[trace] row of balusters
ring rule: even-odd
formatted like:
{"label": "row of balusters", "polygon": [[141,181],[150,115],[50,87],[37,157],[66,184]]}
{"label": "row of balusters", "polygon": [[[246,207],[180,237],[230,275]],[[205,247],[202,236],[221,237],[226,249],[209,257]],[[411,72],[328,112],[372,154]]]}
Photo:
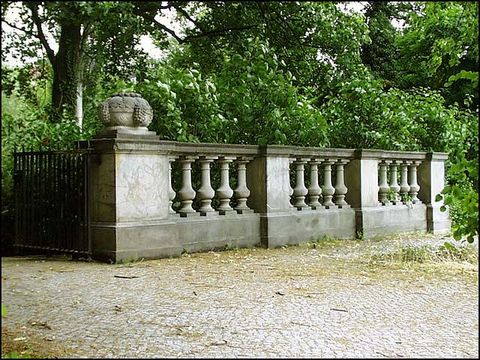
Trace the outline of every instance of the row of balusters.
{"label": "row of balusters", "polygon": [[[247,205],[247,200],[250,195],[250,191],[247,187],[246,178],[246,165],[254,158],[243,156],[187,156],[173,157],[169,157],[169,212],[175,215],[176,211],[173,208],[173,202],[177,194],[181,204],[178,212],[182,216],[189,214],[199,213],[203,215],[217,211],[223,215],[231,211],[235,211],[239,214],[252,211]],[[177,193],[172,187],[172,163],[177,160],[180,164],[181,176],[181,187]],[[220,173],[220,185],[215,191],[211,186],[211,164],[215,161],[219,165]],[[199,188],[195,191],[192,185],[192,164],[197,160],[200,167],[201,177],[201,183]],[[237,166],[237,185],[235,189],[230,188],[230,163],[235,162]],[[212,201],[215,196],[218,201],[218,206],[214,209],[212,206]],[[194,209],[192,205],[195,199],[198,200],[198,211]],[[233,209],[231,204],[232,196],[235,200],[236,205]]]}
{"label": "row of balusters", "polygon": [[[254,157],[236,156],[185,156],[175,157],[171,156],[169,160],[169,213],[176,213],[172,206],[174,199],[178,195],[181,205],[177,212],[184,216],[197,212],[204,215],[211,212],[217,211],[221,214],[231,211],[242,213],[251,211],[247,204],[250,191],[247,186],[246,177],[246,166]],[[294,158],[289,160],[289,165],[294,172],[295,187],[290,186],[289,195],[291,200],[289,206],[298,210],[328,208],[335,206],[339,208],[348,206],[345,197],[348,190],[345,184],[344,167],[350,161],[346,159]],[[378,195],[379,203],[384,205],[405,202],[408,194],[412,203],[420,202],[417,195],[420,188],[417,182],[417,168],[420,161],[381,160],[379,164],[379,191]],[[182,186],[176,193],[172,187],[172,163],[177,160],[180,164],[181,170]],[[215,161],[220,167],[220,185],[215,191],[212,187],[210,175],[211,165]],[[201,186],[195,191],[192,185],[192,165],[195,161],[199,162],[201,174]],[[234,161],[237,166],[237,186],[234,190],[230,186],[230,165]],[[309,164],[309,187],[305,185],[305,164]],[[218,206],[214,209],[211,202],[215,196],[218,201]],[[192,205],[196,198],[199,204],[197,211]],[[323,181],[319,186],[319,165]],[[233,196],[235,200],[235,208],[230,205]],[[400,166],[400,185],[397,181]],[[335,186],[331,183],[335,179]]]}
{"label": "row of balusters", "polygon": [[[420,164],[420,161],[394,160],[384,160],[379,162],[379,185],[378,200],[383,205],[405,203],[410,202],[415,204],[421,202],[417,197],[420,187],[417,181],[417,168]],[[398,182],[398,173],[400,169],[400,185]]]}
{"label": "row of balusters", "polygon": [[[346,159],[321,159],[317,158],[309,159],[295,158],[297,159],[290,159],[290,164],[293,164],[295,175],[295,187],[290,189],[291,202],[290,206],[299,210],[306,209],[311,209],[315,210],[324,207],[327,209],[335,205],[341,208],[349,204],[345,201],[345,196],[348,190],[345,185],[344,176],[344,166],[350,161]],[[305,165],[309,164],[309,184],[308,189],[305,185]],[[321,186],[319,184],[319,166],[321,166],[320,171],[323,171],[323,182]],[[332,178],[335,177],[335,186],[332,185]],[[332,173],[334,167],[335,174]]]}
{"label": "row of balusters", "polygon": [[[294,164],[296,178],[295,187],[290,189],[290,194],[293,202],[292,207],[296,207],[299,210],[306,208],[318,209],[322,205],[327,209],[335,205],[339,208],[346,206],[345,196],[348,190],[345,184],[344,171],[344,166],[350,161],[347,159],[291,159],[290,163]],[[407,202],[416,203],[422,202],[417,197],[420,187],[417,181],[417,168],[420,164],[420,161],[394,160],[380,160],[379,165],[378,200],[381,205],[407,203]],[[304,167],[307,162],[310,166],[310,185],[306,188],[304,178]],[[321,163],[323,167],[323,186],[318,185],[319,178],[318,167]],[[332,177],[335,177],[335,186],[332,186]],[[398,183],[398,175],[400,171],[400,183]],[[333,175],[333,165],[336,169]]]}

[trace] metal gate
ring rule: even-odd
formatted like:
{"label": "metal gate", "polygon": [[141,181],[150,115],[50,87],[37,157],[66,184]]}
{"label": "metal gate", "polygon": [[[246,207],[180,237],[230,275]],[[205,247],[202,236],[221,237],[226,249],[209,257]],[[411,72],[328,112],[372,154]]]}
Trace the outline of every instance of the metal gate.
{"label": "metal gate", "polygon": [[56,252],[80,254],[90,254],[88,190],[88,152],[84,150],[72,150],[70,151],[23,151],[14,153],[14,183],[15,205],[15,233],[14,246],[19,249],[44,253]]}

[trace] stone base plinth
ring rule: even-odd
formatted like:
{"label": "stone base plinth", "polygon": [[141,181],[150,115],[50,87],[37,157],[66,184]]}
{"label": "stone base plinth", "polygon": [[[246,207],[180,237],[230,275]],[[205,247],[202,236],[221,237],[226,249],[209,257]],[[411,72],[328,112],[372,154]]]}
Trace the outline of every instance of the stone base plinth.
{"label": "stone base plinth", "polygon": [[427,230],[434,234],[451,234],[451,221],[449,218],[448,209],[445,213],[440,211],[440,205],[434,204],[436,205],[427,205]]}
{"label": "stone base plinth", "polygon": [[397,204],[399,205],[371,207],[371,208],[356,209],[357,232],[365,238],[370,238],[392,234],[419,231],[427,231],[427,218],[426,205],[422,204],[410,204],[412,205]]}
{"label": "stone base plinth", "polygon": [[260,244],[260,214],[233,214],[227,217],[221,215],[205,217],[190,217],[184,218],[172,217],[167,220],[162,220],[154,222],[138,222],[110,224],[94,223],[91,228],[93,257],[98,260],[113,262],[131,261],[143,258],[148,259],[162,258],[180,255],[184,252],[190,252],[209,251],[215,249],[252,247]]}
{"label": "stone base plinth", "polygon": [[304,211],[298,211],[294,209],[291,211],[262,214],[262,244],[271,248],[302,243],[319,240],[323,237],[330,237],[346,239],[355,237],[355,211],[348,208],[333,208],[331,209],[324,209]]}

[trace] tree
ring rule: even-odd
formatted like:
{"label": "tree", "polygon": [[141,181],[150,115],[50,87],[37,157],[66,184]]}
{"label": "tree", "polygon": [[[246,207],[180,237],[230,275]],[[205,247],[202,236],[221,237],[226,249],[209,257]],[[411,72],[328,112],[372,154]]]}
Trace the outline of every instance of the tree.
{"label": "tree", "polygon": [[469,102],[470,109],[476,111],[478,107],[478,40],[479,12],[478,2],[423,2],[418,4],[418,10],[410,12],[404,33],[398,37],[397,43],[400,50],[400,56],[397,67],[399,71],[399,87],[406,88],[420,85],[430,87],[441,92],[449,104],[456,103],[460,106],[464,106],[464,100],[467,95],[473,95],[473,101]]}
{"label": "tree", "polygon": [[395,13],[394,5],[390,2],[378,1],[369,1],[365,14],[369,30],[369,35],[371,39],[371,43],[363,45],[361,54],[364,65],[367,65],[374,75],[390,82],[395,78],[396,73],[395,64],[395,60],[398,54],[398,49],[395,42],[396,31],[391,22],[391,19]]}
{"label": "tree", "polygon": [[366,25],[362,15],[344,13],[335,2],[206,2],[201,4],[195,3],[187,10],[197,15],[189,22],[195,25],[185,31],[191,48],[190,57],[184,60],[199,63],[203,72],[208,74],[220,71],[225,51],[232,51],[241,54],[247,51],[246,39],[254,37],[268,41],[269,46],[279,59],[280,69],[292,72],[294,85],[298,87],[301,93],[313,93],[317,96],[316,104],[320,105],[328,94],[334,91],[333,84],[363,71],[360,50],[362,44],[369,41]]}
{"label": "tree", "polygon": [[[105,45],[113,44],[118,45],[118,54],[126,54],[130,59],[134,49],[134,42],[136,34],[129,29],[124,32],[111,32],[119,29],[122,25],[124,16],[119,14],[127,14],[130,6],[127,2],[123,4],[77,2],[24,2],[18,7],[20,22],[11,24],[4,16],[2,22],[19,31],[8,35],[3,34],[8,49],[16,57],[24,61],[27,57],[38,56],[39,52],[44,53],[51,65],[53,77],[51,92],[51,120],[57,123],[65,110],[71,117],[75,114],[80,121],[81,114],[76,111],[78,107],[77,100],[82,94],[82,87],[86,71],[91,64],[88,60],[99,61],[98,53],[101,45],[105,50]],[[2,7],[2,11],[5,16],[9,8],[14,7],[14,2],[6,2]],[[91,60],[91,54],[97,55]],[[120,57],[117,63],[122,62]]]}

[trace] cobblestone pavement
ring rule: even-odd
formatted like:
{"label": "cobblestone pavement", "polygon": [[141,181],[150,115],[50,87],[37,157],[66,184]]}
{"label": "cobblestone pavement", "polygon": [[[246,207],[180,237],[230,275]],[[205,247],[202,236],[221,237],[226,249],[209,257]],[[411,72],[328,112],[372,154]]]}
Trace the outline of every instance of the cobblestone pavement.
{"label": "cobblestone pavement", "polygon": [[[365,243],[331,248],[300,246],[283,249],[256,249],[185,255],[179,258],[143,261],[137,263],[112,265],[93,262],[70,261],[64,257],[18,257],[2,258],[2,303],[8,307],[8,316],[3,319],[2,327],[21,329],[69,347],[72,357],[354,357],[443,357],[478,358],[478,267],[471,264],[452,270],[436,267],[381,267],[368,265],[364,260],[367,251],[415,243],[411,241]],[[445,240],[428,238],[416,242],[438,244]]]}

